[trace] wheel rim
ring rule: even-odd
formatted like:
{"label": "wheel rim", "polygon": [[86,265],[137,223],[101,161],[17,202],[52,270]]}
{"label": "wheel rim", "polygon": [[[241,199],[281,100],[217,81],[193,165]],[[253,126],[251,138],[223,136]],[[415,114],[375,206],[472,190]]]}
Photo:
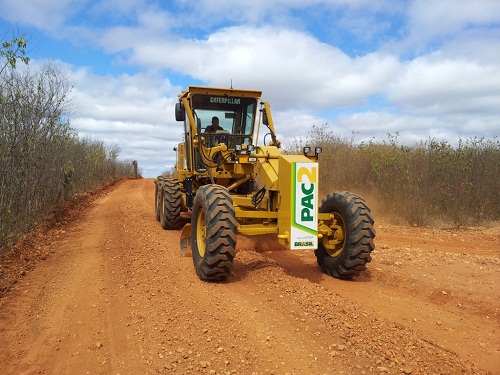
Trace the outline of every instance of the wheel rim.
{"label": "wheel rim", "polygon": [[196,239],[198,251],[201,257],[203,257],[205,253],[206,236],[205,215],[203,208],[199,208],[198,215],[196,223]]}
{"label": "wheel rim", "polygon": [[346,230],[344,221],[341,215],[337,212],[333,212],[333,221],[329,231],[328,235],[324,235],[322,239],[322,243],[325,249],[329,256],[334,257],[339,256],[342,252],[345,246],[345,240]]}

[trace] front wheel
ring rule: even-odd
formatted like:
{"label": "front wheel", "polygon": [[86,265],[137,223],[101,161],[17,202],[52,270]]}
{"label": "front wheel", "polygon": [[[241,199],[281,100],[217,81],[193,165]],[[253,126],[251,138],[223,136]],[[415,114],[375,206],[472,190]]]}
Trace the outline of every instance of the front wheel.
{"label": "front wheel", "polygon": [[208,185],[200,187],[197,191],[192,211],[191,237],[192,241],[192,255],[193,261],[198,277],[202,280],[224,280],[229,276],[233,268],[233,261],[236,254],[236,229],[237,225],[235,215],[232,199],[227,189],[218,185]]}
{"label": "front wheel", "polygon": [[374,222],[369,208],[360,196],[347,192],[337,192],[326,197],[319,210],[320,213],[330,213],[329,219],[320,223],[318,230],[323,236],[319,240],[318,247],[315,253],[319,265],[326,274],[341,279],[350,279],[360,274],[371,260],[371,253],[374,249],[375,230],[373,226]]}

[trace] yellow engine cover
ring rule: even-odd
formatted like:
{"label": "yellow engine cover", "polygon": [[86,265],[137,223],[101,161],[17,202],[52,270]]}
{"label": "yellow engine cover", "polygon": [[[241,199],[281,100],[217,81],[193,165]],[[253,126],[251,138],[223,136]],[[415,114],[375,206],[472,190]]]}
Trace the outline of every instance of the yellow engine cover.
{"label": "yellow engine cover", "polygon": [[278,217],[278,227],[279,233],[278,237],[281,243],[287,245],[291,250],[306,249],[316,249],[318,242],[318,197],[319,193],[318,180],[318,163],[312,161],[303,155],[281,155],[279,159],[279,181],[280,203]]}

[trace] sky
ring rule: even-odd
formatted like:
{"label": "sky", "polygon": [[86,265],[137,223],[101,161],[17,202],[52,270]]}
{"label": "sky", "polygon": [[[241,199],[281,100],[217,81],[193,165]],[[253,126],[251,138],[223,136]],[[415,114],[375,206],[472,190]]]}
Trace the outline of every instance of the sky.
{"label": "sky", "polygon": [[372,140],[382,142],[397,134],[399,143],[410,145],[432,138],[453,143],[473,137],[493,138],[500,136],[500,0],[494,0],[180,0],[0,0],[0,35],[14,32],[28,37],[28,54],[32,66],[50,61],[66,71],[73,86],[71,94],[75,109],[69,121],[80,136],[94,138],[119,147],[121,160],[137,160],[143,177],[154,177],[172,168],[175,163],[174,146],[182,140],[182,123],[175,121],[174,109],[178,94],[190,85],[201,85],[263,90],[263,100],[270,102],[277,135],[285,148],[291,147],[300,139],[306,139],[313,126],[327,125],[329,130],[340,137],[362,142]]}

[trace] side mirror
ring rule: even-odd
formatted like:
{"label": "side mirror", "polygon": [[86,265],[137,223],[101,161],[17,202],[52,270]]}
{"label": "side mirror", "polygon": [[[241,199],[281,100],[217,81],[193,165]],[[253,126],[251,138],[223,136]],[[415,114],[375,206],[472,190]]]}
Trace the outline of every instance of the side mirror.
{"label": "side mirror", "polygon": [[177,102],[175,108],[175,113],[176,121],[185,121],[185,112],[183,104],[181,102]]}
{"label": "side mirror", "polygon": [[263,111],[262,109],[263,115],[262,120],[264,125],[269,125],[269,123],[266,111],[264,108]]}

